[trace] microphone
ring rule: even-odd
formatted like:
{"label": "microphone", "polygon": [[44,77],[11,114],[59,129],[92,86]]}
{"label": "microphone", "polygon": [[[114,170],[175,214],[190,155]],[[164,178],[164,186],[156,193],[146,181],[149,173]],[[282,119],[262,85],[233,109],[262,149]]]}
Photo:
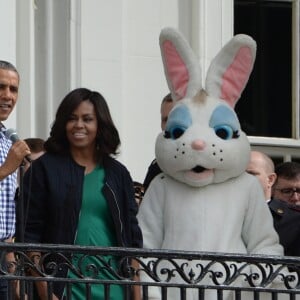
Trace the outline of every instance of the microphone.
{"label": "microphone", "polygon": [[[5,131],[5,134],[6,138],[10,140],[13,144],[18,141],[20,140],[20,139],[17,134],[15,130],[15,129],[10,128]],[[26,157],[25,155],[25,159],[27,160],[27,162],[31,163],[32,161],[28,155]]]}

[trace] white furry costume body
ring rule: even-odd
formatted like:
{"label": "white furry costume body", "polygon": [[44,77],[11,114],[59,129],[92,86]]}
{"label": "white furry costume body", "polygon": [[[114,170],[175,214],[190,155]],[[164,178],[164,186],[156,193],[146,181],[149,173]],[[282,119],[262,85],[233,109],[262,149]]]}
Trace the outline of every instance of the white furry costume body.
{"label": "white furry costume body", "polygon": [[[151,184],[142,203],[138,217],[143,234],[145,248],[156,249],[171,249],[191,251],[198,251],[255,254],[283,255],[283,251],[273,227],[272,217],[267,205],[263,200],[263,193],[256,178],[244,172],[241,176],[229,180],[215,185],[208,185],[202,188],[195,188],[179,182],[164,174],[157,176]],[[157,287],[150,287],[149,292],[149,300],[161,300],[160,291]],[[179,289],[168,288],[168,299],[180,300]],[[198,299],[198,290],[187,289],[187,300]],[[213,300],[217,298],[216,291],[207,290],[205,296],[206,300]],[[195,262],[191,262],[185,269],[193,268],[196,275],[199,270]],[[232,292],[224,292],[223,299],[234,299]],[[243,300],[253,299],[252,293],[243,293]],[[235,281],[235,285],[245,286],[242,277]],[[261,294],[260,299],[264,300],[271,299],[271,295]],[[145,273],[141,273],[141,280],[146,281],[150,280]],[[211,280],[207,278],[202,280],[201,284],[212,284]],[[183,282],[176,274],[172,282]],[[169,268],[170,264],[163,262],[158,266]],[[281,295],[281,299],[287,299],[287,296]]]}
{"label": "white furry costume body", "polygon": [[[155,178],[150,185],[139,208],[138,219],[143,233],[144,247],[148,248],[253,254],[283,255],[283,249],[279,242],[279,238],[273,227],[273,219],[265,202],[262,189],[257,179],[245,172],[250,156],[250,146],[246,135],[241,129],[239,121],[233,109],[241,94],[248,80],[255,60],[256,44],[248,35],[237,35],[227,43],[213,60],[207,73],[205,90],[202,86],[201,71],[197,58],[182,35],[172,28],[164,28],[160,36],[160,43],[166,78],[175,104],[168,117],[165,131],[159,134],[156,141],[156,159],[164,174]],[[169,300],[180,299],[178,290],[168,289]],[[161,299],[157,288],[150,288],[150,299]],[[197,299],[197,291],[189,291],[187,299]],[[205,299],[213,300],[217,298],[208,291]],[[195,268],[191,262],[188,267]],[[180,280],[177,276],[172,281]],[[245,282],[240,278],[240,285]]]}
{"label": "white furry costume body", "polygon": [[244,172],[242,175],[224,182],[199,188],[192,187],[177,181],[166,175],[158,175],[151,184],[144,198],[138,217],[143,233],[145,248],[160,249],[170,249],[194,251],[206,251],[219,252],[278,255],[282,253],[282,248],[278,243],[278,237],[273,228],[272,218],[267,204],[263,201],[262,190],[256,178]]}

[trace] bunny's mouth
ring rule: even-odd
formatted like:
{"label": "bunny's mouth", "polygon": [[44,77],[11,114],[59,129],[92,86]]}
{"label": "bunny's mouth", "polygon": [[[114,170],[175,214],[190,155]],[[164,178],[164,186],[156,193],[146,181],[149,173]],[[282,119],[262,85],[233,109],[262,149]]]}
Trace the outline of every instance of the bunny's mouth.
{"label": "bunny's mouth", "polygon": [[213,169],[207,169],[199,165],[198,165],[194,167],[194,168],[187,171],[185,173],[184,177],[188,180],[198,184],[201,183],[210,183],[213,177],[214,171]]}
{"label": "bunny's mouth", "polygon": [[196,173],[201,173],[207,170],[207,169],[199,165],[198,165],[191,170]]}

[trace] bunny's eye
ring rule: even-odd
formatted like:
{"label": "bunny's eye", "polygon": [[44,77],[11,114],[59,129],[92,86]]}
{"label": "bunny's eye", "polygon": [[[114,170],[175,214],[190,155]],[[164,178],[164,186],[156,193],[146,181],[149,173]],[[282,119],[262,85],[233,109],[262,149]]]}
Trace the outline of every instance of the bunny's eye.
{"label": "bunny's eye", "polygon": [[232,109],[226,106],[222,105],[220,105],[214,110],[210,119],[209,126],[214,130],[216,135],[222,139],[224,140],[235,139],[239,137],[240,133],[240,125],[236,115]]}
{"label": "bunny's eye", "polygon": [[170,138],[175,140],[182,136],[184,134],[185,130],[185,129],[178,127],[174,127],[167,131],[165,131],[165,133],[164,137],[166,138]]}
{"label": "bunny's eye", "polygon": [[214,126],[214,130],[217,136],[224,140],[228,140],[233,138],[237,138],[239,136],[237,131],[234,131],[230,126],[226,125],[220,125],[215,127]]}
{"label": "bunny's eye", "polygon": [[164,136],[166,138],[175,140],[181,137],[187,129],[191,126],[192,122],[192,118],[188,108],[185,104],[180,104],[177,106],[175,106],[168,116],[168,120],[167,122],[165,131]]}

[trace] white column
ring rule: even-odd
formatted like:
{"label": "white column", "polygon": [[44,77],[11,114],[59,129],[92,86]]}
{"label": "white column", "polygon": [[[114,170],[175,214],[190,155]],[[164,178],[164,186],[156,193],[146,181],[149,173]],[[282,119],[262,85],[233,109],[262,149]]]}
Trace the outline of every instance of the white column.
{"label": "white column", "polygon": [[81,0],[71,0],[70,3],[70,90],[80,86],[81,80]]}
{"label": "white column", "polygon": [[202,68],[203,75],[202,78],[204,79],[207,70],[211,61],[224,44],[233,36],[233,20],[234,16],[233,7],[233,0],[192,0],[193,4],[192,13],[193,13],[192,36],[192,45],[199,57]]}
{"label": "white column", "polygon": [[16,50],[17,56],[17,67],[20,74],[20,82],[19,99],[17,105],[17,120],[16,129],[20,137],[21,138],[34,137],[36,133],[35,130],[36,126],[35,117],[35,69],[34,24],[34,13],[35,7],[33,1],[18,1],[16,10],[17,12],[17,16],[16,20],[17,26]]}

